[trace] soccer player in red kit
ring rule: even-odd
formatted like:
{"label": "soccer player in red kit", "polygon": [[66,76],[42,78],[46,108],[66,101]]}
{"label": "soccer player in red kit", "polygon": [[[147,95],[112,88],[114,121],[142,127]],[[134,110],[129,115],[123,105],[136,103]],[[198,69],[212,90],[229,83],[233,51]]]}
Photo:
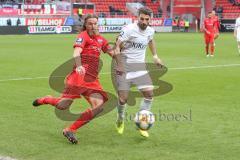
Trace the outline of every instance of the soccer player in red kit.
{"label": "soccer player in red kit", "polygon": [[205,41],[206,47],[205,45],[206,52],[206,56],[209,57],[209,46],[210,48],[210,56],[213,57],[214,55],[214,33],[215,35],[214,26],[214,20],[212,18],[212,13],[210,12],[209,11],[208,16],[209,17],[205,18],[203,26],[204,35],[205,39]]}
{"label": "soccer player in red kit", "polygon": [[75,60],[75,64],[74,68],[70,74],[66,76],[65,83],[65,87],[63,92],[60,97],[45,96],[46,97],[39,98],[33,101],[33,106],[38,106],[46,104],[50,104],[58,109],[64,110],[69,108],[75,98],[80,98],[82,95],[88,101],[91,106],[92,107],[81,113],[80,117],[72,124],[68,127],[63,130],[63,134],[70,142],[74,144],[79,143],[75,135],[76,131],[81,127],[90,121],[103,110],[103,105],[108,99],[106,92],[104,92],[98,80],[99,64],[99,58],[101,50],[106,53],[113,57],[113,52],[110,48],[107,41],[99,34],[98,27],[98,17],[93,14],[89,14],[85,17],[82,31],[80,32],[74,45],[74,51],[73,56]]}
{"label": "soccer player in red kit", "polygon": [[213,9],[212,14],[212,18],[214,22],[214,28],[215,34],[214,35],[214,39],[217,39],[219,36],[220,22],[218,16],[217,16],[215,11]]}

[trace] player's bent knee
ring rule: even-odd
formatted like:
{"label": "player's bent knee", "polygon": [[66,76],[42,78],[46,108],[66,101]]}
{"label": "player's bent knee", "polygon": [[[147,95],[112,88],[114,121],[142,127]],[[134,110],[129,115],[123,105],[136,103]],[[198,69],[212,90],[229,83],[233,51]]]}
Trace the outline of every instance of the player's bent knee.
{"label": "player's bent knee", "polygon": [[99,101],[92,104],[92,108],[102,108],[104,103],[103,99],[102,101]]}
{"label": "player's bent knee", "polygon": [[150,87],[149,89],[145,89],[141,90],[144,98],[148,99],[152,99],[154,95],[153,92],[153,91]]}
{"label": "player's bent knee", "polygon": [[61,100],[56,106],[56,108],[57,108],[61,110],[65,110],[69,108],[73,102],[73,99],[67,98],[65,98]]}
{"label": "player's bent knee", "polygon": [[151,94],[146,96],[143,98],[149,99],[151,99],[149,100],[153,99],[153,94]]}
{"label": "player's bent knee", "polygon": [[153,95],[145,95],[144,98],[150,100],[152,100],[153,99]]}
{"label": "player's bent knee", "polygon": [[121,105],[125,105],[127,102],[127,98],[123,97],[119,97],[119,104]]}
{"label": "player's bent knee", "polygon": [[93,105],[92,107],[92,111],[94,115],[95,116],[102,112],[104,110],[104,106],[103,103],[104,102],[100,103],[97,105]]}

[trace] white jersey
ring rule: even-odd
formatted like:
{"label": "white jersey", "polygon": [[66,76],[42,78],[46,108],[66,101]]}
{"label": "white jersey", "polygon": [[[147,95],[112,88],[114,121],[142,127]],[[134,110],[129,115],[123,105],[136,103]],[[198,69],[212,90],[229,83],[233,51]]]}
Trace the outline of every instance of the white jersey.
{"label": "white jersey", "polygon": [[235,28],[237,32],[237,40],[240,41],[240,17],[236,19]]}
{"label": "white jersey", "polygon": [[[129,79],[136,78],[148,73],[146,70],[145,63],[146,49],[148,45],[148,44],[153,38],[154,33],[154,29],[149,26],[144,30],[141,30],[137,24],[138,23],[133,23],[124,27],[118,38],[123,44],[121,50],[122,59],[125,64],[125,68],[127,72],[126,78]],[[141,65],[139,65],[135,63],[139,63]]]}
{"label": "white jersey", "polygon": [[125,59],[127,63],[144,63],[145,61],[145,57],[146,49],[148,45],[149,41],[153,39],[154,31],[154,29],[149,26],[144,30],[141,30],[137,24],[138,23],[133,23],[124,27],[118,38],[122,43],[123,41],[123,48],[121,49],[121,53],[123,53],[124,59]]}

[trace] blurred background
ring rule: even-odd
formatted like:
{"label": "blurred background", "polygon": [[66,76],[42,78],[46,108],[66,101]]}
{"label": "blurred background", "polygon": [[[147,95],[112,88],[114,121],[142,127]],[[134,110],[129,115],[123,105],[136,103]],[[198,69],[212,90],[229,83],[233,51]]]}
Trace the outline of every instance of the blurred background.
{"label": "blurred background", "polygon": [[137,14],[137,9],[141,7],[146,6],[153,10],[153,17],[151,25],[155,28],[156,32],[199,32],[201,24],[206,14],[207,13],[214,9],[221,20],[221,32],[229,32],[233,31],[236,18],[240,12],[240,0],[124,0],[120,1],[112,0],[35,0],[0,0],[0,34],[26,34],[55,33],[73,33],[77,31],[74,26],[82,26],[82,17],[88,13],[94,13],[99,16],[100,32],[119,32],[124,25],[134,22]]}

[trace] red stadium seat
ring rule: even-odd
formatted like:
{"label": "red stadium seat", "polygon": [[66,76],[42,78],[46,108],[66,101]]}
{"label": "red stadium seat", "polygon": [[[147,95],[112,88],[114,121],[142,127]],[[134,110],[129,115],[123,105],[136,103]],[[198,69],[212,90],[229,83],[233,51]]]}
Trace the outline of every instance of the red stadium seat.
{"label": "red stadium seat", "polygon": [[[238,13],[240,13],[240,7],[232,4],[228,1],[230,0],[216,0],[216,6],[222,6],[223,8],[223,17],[221,18],[228,19],[236,19],[238,17]],[[236,2],[240,3],[240,0],[236,0]]]}
{"label": "red stadium seat", "polygon": [[[101,2],[100,2],[97,0],[89,0],[89,2],[91,2],[95,4],[96,12],[99,13],[105,13],[106,15],[110,15],[109,6],[113,6],[115,10],[120,10],[124,13],[121,15],[115,15],[115,17],[121,17],[132,16],[130,12],[127,10],[126,6],[127,0],[118,1],[114,0],[101,0]],[[146,0],[146,6],[152,9],[154,14],[157,14],[158,12],[158,7],[160,6],[160,2],[158,1],[157,0],[154,4],[151,0]]]}

